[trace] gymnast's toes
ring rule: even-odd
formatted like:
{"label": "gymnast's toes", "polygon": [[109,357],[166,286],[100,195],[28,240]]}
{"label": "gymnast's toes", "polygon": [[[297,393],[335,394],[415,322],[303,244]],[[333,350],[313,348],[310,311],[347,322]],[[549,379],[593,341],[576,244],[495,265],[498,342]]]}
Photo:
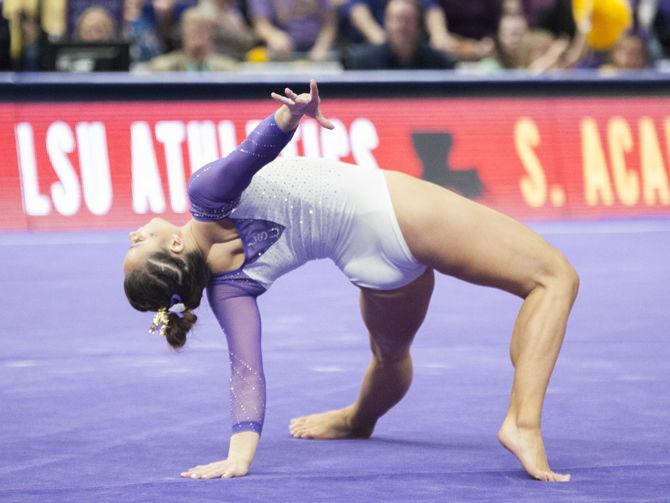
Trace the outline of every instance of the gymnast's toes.
{"label": "gymnast's toes", "polygon": [[305,428],[301,425],[291,425],[289,429],[291,436],[295,438],[303,438],[303,436],[307,433]]}
{"label": "gymnast's toes", "polygon": [[546,453],[540,429],[539,427],[531,428],[519,427],[514,420],[508,417],[504,421],[498,433],[498,438],[502,445],[515,455],[529,475],[538,480],[552,482],[568,482],[570,479],[570,475],[553,472],[548,465]]}
{"label": "gymnast's toes", "polygon": [[540,472],[531,473],[532,477],[538,480],[548,482],[569,482],[571,478],[570,474],[561,474],[551,471],[538,471]]}
{"label": "gymnast's toes", "polygon": [[549,481],[556,482],[569,482],[571,478],[571,474],[561,474],[554,472],[550,472],[550,477]]}

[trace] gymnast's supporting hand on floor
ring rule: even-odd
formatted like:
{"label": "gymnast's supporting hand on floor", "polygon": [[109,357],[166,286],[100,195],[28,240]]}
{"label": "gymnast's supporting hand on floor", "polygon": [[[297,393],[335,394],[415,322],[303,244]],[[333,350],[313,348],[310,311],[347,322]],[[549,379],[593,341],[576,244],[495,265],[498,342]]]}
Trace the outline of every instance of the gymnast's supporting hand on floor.
{"label": "gymnast's supporting hand on floor", "polygon": [[287,88],[284,95],[271,95],[283,105],[257,127],[233,153],[194,172],[188,185],[193,218],[180,228],[158,218],[130,233],[131,247],[124,262],[126,296],[136,310],[157,312],[152,328],[160,331],[174,348],[183,347],[205,287],[209,302],[227,338],[231,369],[232,434],[227,459],[185,470],[181,476],[203,479],[246,475],[253,460],[262,430],[265,411],[265,384],[261,348],[261,323],[256,300],[278,277],[312,259],[330,258],[360,290],[360,312],[369,332],[372,356],[356,400],[347,407],[294,419],[289,427],[294,438],[329,439],[371,436],[378,419],[403,398],[412,380],[411,344],[426,314],[433,289],[435,271],[481,285],[497,287],[525,299],[513,329],[510,353],[515,372],[509,408],[497,435],[501,443],[516,456],[530,476],[544,481],[567,481],[570,477],[550,470],[541,435],[541,413],[547,386],[561,347],[567,320],[578,289],[578,275],[565,258],[536,233],[514,220],[438,186],[398,172],[372,169],[321,159],[276,157],[290,140],[303,115],[313,118],[322,126],[331,129],[334,125],[320,113],[318,87],[312,80],[309,93],[297,94]]}

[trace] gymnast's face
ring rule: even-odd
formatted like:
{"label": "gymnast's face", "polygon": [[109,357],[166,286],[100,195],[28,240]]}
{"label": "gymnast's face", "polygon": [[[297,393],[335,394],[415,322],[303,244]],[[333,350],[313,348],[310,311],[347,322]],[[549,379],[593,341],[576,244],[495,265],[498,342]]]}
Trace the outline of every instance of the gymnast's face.
{"label": "gymnast's face", "polygon": [[123,266],[125,274],[136,268],[144,265],[150,256],[159,251],[167,248],[174,252],[180,250],[180,246],[182,242],[178,234],[178,227],[163,219],[159,218],[154,218],[143,226],[129,233],[129,237],[131,245],[126,255]]}

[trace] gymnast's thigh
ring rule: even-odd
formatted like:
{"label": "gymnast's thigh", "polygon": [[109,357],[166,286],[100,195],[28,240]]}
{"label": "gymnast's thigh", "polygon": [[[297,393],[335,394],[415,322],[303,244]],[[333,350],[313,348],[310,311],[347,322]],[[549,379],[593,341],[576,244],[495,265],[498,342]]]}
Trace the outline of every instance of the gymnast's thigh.
{"label": "gymnast's thigh", "polygon": [[380,360],[401,358],[407,353],[415,335],[424,320],[428,308],[434,285],[434,275],[432,269],[428,268],[421,276],[407,285],[394,290],[375,290],[361,287],[360,304],[362,318],[370,334],[372,350]]}
{"label": "gymnast's thigh", "polygon": [[400,228],[413,255],[422,263],[440,272],[474,283],[499,288],[523,297],[558,271],[565,271],[568,266],[564,257],[540,236],[526,226],[505,215],[434,184],[399,173],[387,175],[389,190]]}

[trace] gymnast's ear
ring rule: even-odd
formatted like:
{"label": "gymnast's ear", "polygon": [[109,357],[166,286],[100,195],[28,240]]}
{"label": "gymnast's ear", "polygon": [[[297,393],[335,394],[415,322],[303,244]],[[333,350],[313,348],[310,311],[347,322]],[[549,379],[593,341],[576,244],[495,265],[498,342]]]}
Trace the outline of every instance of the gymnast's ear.
{"label": "gymnast's ear", "polygon": [[181,235],[177,234],[178,233],[173,233],[170,237],[168,244],[170,251],[176,254],[179,254],[183,252],[185,247],[184,241]]}

